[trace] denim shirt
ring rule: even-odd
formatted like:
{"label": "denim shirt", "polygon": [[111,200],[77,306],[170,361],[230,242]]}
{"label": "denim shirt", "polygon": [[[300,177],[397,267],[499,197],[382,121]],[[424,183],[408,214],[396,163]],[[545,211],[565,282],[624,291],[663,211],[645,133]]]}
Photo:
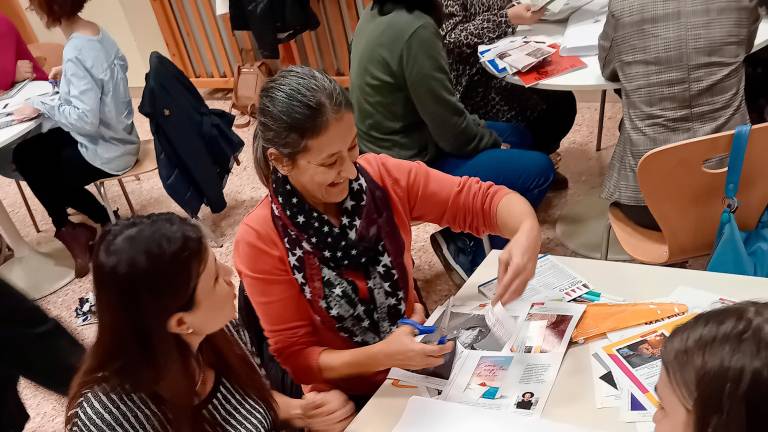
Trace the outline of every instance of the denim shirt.
{"label": "denim shirt", "polygon": [[108,33],[101,29],[99,35],[91,36],[73,33],[64,47],[63,58],[63,70],[58,97],[37,99],[31,103],[60,127],[69,132],[78,142],[79,151],[89,163],[109,173],[117,175],[125,173],[135,164],[139,151],[139,138],[133,122],[133,110],[127,82],[127,60],[117,45]]}

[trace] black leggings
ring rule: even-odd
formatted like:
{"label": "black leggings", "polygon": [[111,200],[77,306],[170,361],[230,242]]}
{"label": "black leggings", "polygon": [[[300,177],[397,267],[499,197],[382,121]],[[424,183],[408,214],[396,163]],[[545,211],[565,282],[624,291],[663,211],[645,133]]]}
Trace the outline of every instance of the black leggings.
{"label": "black leggings", "polygon": [[109,214],[99,200],[84,187],[96,181],[115,176],[94,166],[85,159],[78,148],[78,143],[72,135],[60,128],[55,128],[44,133],[33,136],[19,143],[13,152],[13,162],[17,170],[27,183],[34,194],[46,210],[55,228],[60,229],[68,223],[67,209],[72,208],[83,214],[96,223],[104,225],[110,222]]}
{"label": "black leggings", "polygon": [[79,366],[85,351],[81,344],[75,339],[56,321],[47,316],[39,307],[6,283],[0,280],[0,355],[0,431],[22,431],[29,417],[17,391],[18,382],[21,375],[44,387],[61,395],[66,395],[70,384]]}

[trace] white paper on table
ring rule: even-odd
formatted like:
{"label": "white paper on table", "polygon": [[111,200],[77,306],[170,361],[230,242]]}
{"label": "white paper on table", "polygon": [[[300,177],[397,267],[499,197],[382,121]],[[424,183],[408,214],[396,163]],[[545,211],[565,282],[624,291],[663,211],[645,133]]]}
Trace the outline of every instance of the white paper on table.
{"label": "white paper on table", "polygon": [[230,12],[230,1],[228,0],[216,0],[215,9],[216,15],[221,15],[226,14]]}
{"label": "white paper on table", "polygon": [[[535,302],[551,300],[557,300],[570,301],[592,289],[590,284],[582,277],[550,255],[544,254],[538,258],[534,276],[521,296],[507,307],[508,311],[512,307],[518,307]],[[496,279],[479,284],[478,291],[491,300],[495,296],[496,288]]]}
{"label": "white paper on table", "polygon": [[541,20],[543,22],[557,22],[566,20],[577,11],[586,5],[592,2],[594,0],[566,0],[560,9],[556,13],[549,9]]}
{"label": "white paper on table", "polygon": [[585,429],[541,419],[521,417],[502,412],[496,412],[443,401],[418,397],[410,397],[407,406],[393,432],[422,432],[429,431],[452,432],[506,430],[548,432],[587,432]]}
{"label": "white paper on table", "polygon": [[555,13],[559,12],[568,1],[569,0],[555,0],[548,4],[547,3],[551,0],[522,0],[521,3],[526,4],[531,6],[533,10],[537,11],[546,5],[546,10]]}
{"label": "white paper on table", "polygon": [[593,56],[598,54],[598,46],[599,36],[602,31],[606,21],[607,16],[608,4],[608,0],[595,0],[575,12],[569,19],[566,29],[564,33],[560,51],[562,56]]}
{"label": "white paper on table", "polygon": [[609,365],[599,356],[598,352],[602,346],[608,343],[608,339],[603,339],[589,343],[590,357],[590,362],[593,378],[593,385],[596,408],[619,407],[621,403],[621,394],[619,390],[611,386],[599,378],[607,373],[612,373]]}
{"label": "white paper on table", "polygon": [[637,422],[635,425],[637,432],[654,432],[655,430],[655,424],[652,422]]}

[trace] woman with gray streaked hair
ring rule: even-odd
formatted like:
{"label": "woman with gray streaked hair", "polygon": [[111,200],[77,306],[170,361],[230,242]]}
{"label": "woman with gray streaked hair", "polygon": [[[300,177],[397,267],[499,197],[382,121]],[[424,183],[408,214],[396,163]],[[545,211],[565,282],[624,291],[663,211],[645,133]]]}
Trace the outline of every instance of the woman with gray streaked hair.
{"label": "woman with gray streaked hair", "polygon": [[235,265],[277,360],[300,384],[341,389],[361,402],[374,393],[392,367],[414,370],[441,365],[454,343],[440,346],[416,343],[411,327],[396,327],[402,317],[424,321],[424,311],[414,290],[411,221],[425,221],[480,235],[495,233],[511,239],[500,258],[498,301],[507,303],[518,297],[533,274],[540,245],[540,232],[534,211],[524,198],[511,190],[469,177],[457,178],[432,169],[422,163],[399,160],[383,155],[366,154],[360,157],[350,101],[345,91],[330,76],[306,67],[290,67],[269,80],[262,89],[253,149],[259,178],[269,189],[269,194],[245,219],[238,230],[234,250]]}

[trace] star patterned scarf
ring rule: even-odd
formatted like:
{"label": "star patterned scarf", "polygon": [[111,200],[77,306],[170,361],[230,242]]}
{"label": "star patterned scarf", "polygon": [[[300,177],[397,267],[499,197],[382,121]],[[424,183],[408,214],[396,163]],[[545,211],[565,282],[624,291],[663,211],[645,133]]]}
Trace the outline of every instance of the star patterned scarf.
{"label": "star patterned scarf", "polygon": [[[408,277],[404,261],[404,242],[394,219],[387,194],[362,167],[356,164],[358,176],[350,181],[349,194],[342,203],[340,226],[334,225],[329,218],[307,203],[285,176],[273,169],[270,195],[273,223],[284,240],[291,271],[313,311],[321,320],[336,327],[339,332],[353,342],[362,346],[379,342],[395,328],[398,320],[404,316]],[[349,272],[355,272],[365,277],[368,295],[366,300],[362,299],[357,285],[349,276]]]}

